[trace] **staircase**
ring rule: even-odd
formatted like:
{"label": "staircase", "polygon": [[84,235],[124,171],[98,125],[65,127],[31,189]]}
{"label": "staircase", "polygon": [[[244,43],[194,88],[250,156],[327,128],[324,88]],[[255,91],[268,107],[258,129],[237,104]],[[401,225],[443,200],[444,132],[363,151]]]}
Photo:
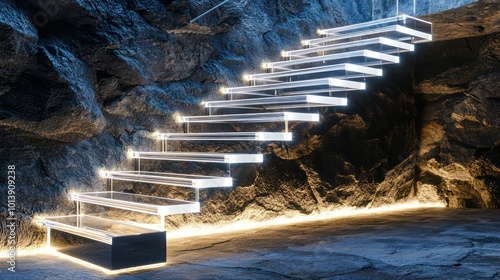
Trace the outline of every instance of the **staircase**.
{"label": "staircase", "polygon": [[[366,89],[365,78],[383,75],[382,65],[399,63],[399,53],[413,51],[415,43],[432,41],[432,24],[407,15],[336,28],[319,30],[319,38],[302,41],[303,48],[281,52],[282,61],[263,63],[264,72],[244,76],[246,86],[222,88],[221,93],[225,96],[225,100],[203,102],[208,114],[200,116],[182,116],[177,119],[185,128],[183,133],[160,133],[161,151],[131,151],[128,156],[136,161],[136,169],[132,171],[107,171],[102,175],[107,179],[108,191],[75,194],[70,198],[77,203],[77,215],[45,218],[44,223],[47,229],[47,242],[50,247],[51,229],[96,241],[97,245],[85,248],[61,250],[65,253],[112,270],[166,262],[165,218],[169,215],[200,212],[199,189],[232,187],[231,164],[262,163],[264,155],[259,152],[253,153],[214,153],[169,151],[169,141],[242,141],[273,142],[292,141],[292,134],[289,130],[290,122],[320,122],[320,114],[297,112],[296,109],[316,107],[348,106],[347,92]],[[157,172],[141,170],[141,161],[154,161],[201,162],[227,165],[228,177]],[[182,200],[142,195],[113,190],[113,181],[137,182],[194,189],[194,200]],[[134,223],[103,218],[91,213],[83,213],[83,203],[159,216],[159,222],[156,228],[138,225]],[[284,123],[284,132],[190,132],[190,126],[212,123],[279,123]],[[227,110],[235,111],[239,113],[227,114]],[[96,250],[104,251],[95,254]]]}

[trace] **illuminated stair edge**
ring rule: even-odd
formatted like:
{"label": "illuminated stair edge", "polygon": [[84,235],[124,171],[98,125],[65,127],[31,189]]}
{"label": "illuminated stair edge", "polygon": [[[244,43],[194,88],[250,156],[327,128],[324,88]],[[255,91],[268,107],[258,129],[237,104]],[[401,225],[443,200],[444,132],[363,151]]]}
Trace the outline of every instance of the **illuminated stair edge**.
{"label": "illuminated stair edge", "polygon": [[159,133],[159,140],[178,141],[182,140],[195,141],[264,141],[292,141],[292,132],[214,132],[212,133]]}
{"label": "illuminated stair edge", "polygon": [[196,201],[190,201],[180,200],[151,196],[112,191],[110,192],[97,192],[73,194],[72,199],[75,201],[98,205],[148,214],[164,216],[169,215],[189,213],[196,213],[200,212],[200,203]]}
{"label": "illuminated stair edge", "polygon": [[[385,46],[386,52],[397,53],[409,51],[414,51],[414,45],[412,44],[394,40],[389,38],[381,37],[373,38],[341,43],[324,45],[325,43],[329,43],[338,40],[337,37],[325,37],[304,41],[302,42],[307,44],[309,48],[286,51],[281,52],[283,57],[288,57],[308,54],[320,52],[331,52],[337,50],[341,50],[345,51],[350,49],[363,48],[363,50],[368,50],[367,46],[376,45],[380,49]],[[381,53],[386,53],[382,51],[377,51]]]}
{"label": "illuminated stair edge", "polygon": [[206,108],[231,108],[250,109],[259,108],[270,109],[297,108],[318,107],[341,106],[347,106],[347,98],[329,97],[310,95],[299,95],[295,96],[287,96],[271,97],[261,98],[245,99],[205,102],[204,104]]}
{"label": "illuminated stair edge", "polygon": [[[343,71],[345,73],[342,75],[333,77],[331,78],[338,79],[344,79],[364,77],[377,76],[382,76],[382,70],[380,69],[369,67],[348,63],[343,63],[345,64],[340,64],[306,68],[295,70],[288,70],[269,73],[256,74],[246,75],[245,78],[248,81],[258,81],[260,80],[267,81],[272,79],[290,77],[300,75],[306,75],[319,73],[323,73]],[[350,74],[351,71],[357,74],[357,75]]]}
{"label": "illuminated stair edge", "polygon": [[263,163],[263,154],[249,154],[227,153],[213,153],[191,152],[150,152],[132,151],[130,154],[130,158],[139,159],[156,160],[179,161],[203,162],[214,163],[225,163],[229,164],[236,163]]}
{"label": "illuminated stair edge", "polygon": [[[303,45],[317,45],[323,43],[335,43],[336,41],[340,41],[355,38],[368,38],[371,36],[377,36],[383,34],[392,33],[404,36],[398,38],[399,41],[409,41],[413,43],[417,42],[428,41],[432,40],[432,35],[403,26],[399,25],[394,25],[375,29],[344,34],[339,34],[320,38],[310,39],[302,41]],[[328,32],[327,35],[331,35]]]}
{"label": "illuminated stair edge", "polygon": [[[223,89],[225,94],[245,94],[252,95],[271,96],[269,97],[276,95],[273,93],[265,93],[262,91],[270,91],[286,89],[294,89],[308,87],[312,87],[321,86],[326,87],[325,91],[332,91],[331,87],[336,87],[342,90],[362,90],[366,89],[366,84],[362,82],[358,82],[346,80],[337,79],[333,78],[323,78],[319,79],[304,80],[289,82],[284,82],[269,84],[252,86],[232,87]],[[281,95],[285,95],[283,92]]]}
{"label": "illuminated stair edge", "polygon": [[232,187],[233,185],[232,178],[228,177],[207,176],[186,174],[168,173],[144,171],[105,171],[102,177],[109,179],[123,181],[127,181],[148,183],[192,188],[204,188],[227,187]]}
{"label": "illuminated stair edge", "polygon": [[212,115],[196,116],[182,116],[178,118],[178,122],[183,123],[231,123],[235,122],[248,123],[273,122],[303,121],[304,122],[319,122],[320,118],[319,114],[313,113],[306,113],[284,112],[273,112],[271,113],[263,113],[241,114]]}

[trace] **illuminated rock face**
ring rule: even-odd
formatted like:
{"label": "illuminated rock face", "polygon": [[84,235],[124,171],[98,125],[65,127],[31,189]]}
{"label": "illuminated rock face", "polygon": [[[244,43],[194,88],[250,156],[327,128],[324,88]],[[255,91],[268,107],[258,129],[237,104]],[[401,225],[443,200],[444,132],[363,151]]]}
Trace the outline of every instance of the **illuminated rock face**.
{"label": "illuminated rock face", "polygon": [[[258,68],[263,60],[276,60],[280,50],[296,45],[302,38],[315,37],[316,28],[370,20],[369,1],[351,1],[340,8],[331,1],[280,1],[234,1],[190,26],[187,21],[219,1],[85,1],[63,0],[51,9],[40,5],[41,1],[31,0],[16,6],[13,1],[3,1],[0,17],[0,156],[2,164],[16,165],[18,171],[17,186],[21,191],[16,196],[20,221],[20,247],[36,245],[43,239],[39,229],[30,222],[37,213],[58,214],[74,213],[75,208],[68,198],[69,192],[102,190],[104,182],[96,173],[99,168],[133,169],[132,162],[125,158],[127,149],[158,150],[157,142],[147,137],[153,131],[182,131],[181,127],[172,120],[173,113],[202,114],[198,103],[204,99],[214,97],[219,87],[240,81],[242,72]],[[403,55],[400,65],[384,68],[384,78],[369,80],[369,91],[349,94],[349,108],[323,111],[323,121],[320,125],[300,124],[290,126],[297,139],[293,145],[270,144],[262,147],[267,160],[263,166],[234,166],[235,189],[220,191],[213,190],[202,193],[202,214],[174,217],[168,222],[171,229],[187,223],[213,222],[240,217],[265,219],[289,212],[309,213],[327,207],[381,205],[416,198],[422,201],[443,201],[454,207],[499,207],[498,119],[497,66],[497,34],[485,37],[419,46],[415,56]],[[225,174],[225,169],[176,163],[162,164],[153,162],[143,168],[181,173]],[[256,148],[246,143],[232,144],[179,144],[176,148],[197,151],[247,151]],[[186,193],[178,189],[136,184],[119,185],[139,193],[185,197]],[[44,11],[50,20],[36,28],[28,22],[35,11]],[[272,125],[259,125],[251,129],[278,130],[283,128]],[[237,127],[225,124],[216,130],[234,131]],[[487,10],[496,15],[494,4]],[[5,220],[5,212],[1,209],[0,218]],[[485,27],[484,32],[496,31]]]}
{"label": "illuminated rock face", "polygon": [[483,208],[498,207],[500,195],[500,137],[500,87],[498,69],[500,65],[498,58],[500,51],[500,37],[497,33],[481,37],[461,39],[433,44],[422,48],[429,57],[422,57],[417,66],[415,74],[416,82],[416,101],[421,113],[418,126],[421,140],[418,155],[418,185],[425,184],[437,186],[440,193],[448,199],[450,207],[478,207]]}

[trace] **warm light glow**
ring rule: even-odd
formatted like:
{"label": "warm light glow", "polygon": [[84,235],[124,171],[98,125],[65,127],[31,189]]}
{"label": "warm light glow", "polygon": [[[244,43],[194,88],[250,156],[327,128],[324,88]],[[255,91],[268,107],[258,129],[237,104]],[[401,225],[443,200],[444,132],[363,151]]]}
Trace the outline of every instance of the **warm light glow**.
{"label": "warm light glow", "polygon": [[147,137],[151,139],[159,139],[159,136],[161,132],[159,130],[155,130],[155,131],[149,133]]}
{"label": "warm light glow", "polygon": [[272,63],[263,62],[262,64],[261,62],[261,68],[264,69],[272,68]]}
{"label": "warm light glow", "polygon": [[317,32],[318,35],[323,35],[327,34],[327,32],[321,29],[318,29]]}
{"label": "warm light glow", "polygon": [[70,195],[71,200],[75,200],[77,196],[77,193],[75,192],[71,192]]}
{"label": "warm light glow", "polygon": [[[308,215],[292,212],[276,218],[264,221],[256,221],[255,217],[263,216],[257,210],[245,211],[238,220],[225,223],[199,226],[187,226],[176,230],[170,231],[167,235],[167,239],[175,239],[214,234],[255,229],[264,227],[279,226],[333,219],[349,217],[370,216],[368,215],[390,213],[414,209],[427,208],[444,208],[446,203],[421,203],[417,201],[371,208],[358,208],[352,207],[323,209],[323,210]],[[110,275],[115,274],[129,273],[134,271],[164,267],[165,263],[156,264],[117,270],[110,270],[94,264],[89,263],[73,257],[57,252],[55,247],[49,248],[42,248],[18,250],[17,256],[28,256],[48,254],[64,259],[89,268],[98,270]],[[2,255],[7,253],[2,252]]]}
{"label": "warm light glow", "polygon": [[288,52],[284,50],[282,52],[281,50],[281,55],[282,57],[286,57],[289,56],[289,52]]}
{"label": "warm light glow", "polygon": [[199,236],[213,234],[219,234],[227,232],[250,230],[264,227],[290,225],[300,223],[317,221],[347,217],[364,216],[375,214],[390,213],[412,209],[425,208],[443,208],[447,206],[443,203],[430,203],[411,202],[378,207],[372,208],[358,208],[352,207],[324,209],[310,214],[303,214],[295,212],[291,212],[275,218],[263,221],[256,221],[254,217],[262,217],[262,213],[258,213],[252,210],[243,212],[238,220],[224,223],[198,226],[194,225],[184,227],[168,232],[167,239],[175,239],[193,236]]}
{"label": "warm light glow", "polygon": [[[140,266],[135,267],[116,270],[111,270],[79,259],[59,252],[58,253],[57,248],[53,247],[49,248],[45,247],[31,250],[27,249],[19,250],[17,252],[17,257],[37,256],[44,255],[49,255],[70,261],[76,264],[86,267],[86,268],[98,270],[106,274],[111,275],[130,273],[142,270],[152,269],[164,267],[168,264],[162,263]],[[4,255],[3,251],[1,255]],[[7,252],[4,253],[7,254]]]}
{"label": "warm light glow", "polygon": [[302,40],[301,43],[302,45],[307,46],[305,45],[310,45],[310,41],[308,40]]}
{"label": "warm light glow", "polygon": [[53,249],[47,249],[45,254],[49,254],[62,259],[67,260],[79,265],[92,269],[98,270],[106,274],[111,275],[121,274],[134,272],[142,270],[158,268],[166,266],[166,263],[161,263],[149,265],[140,266],[129,268],[124,269],[112,270],[96,265],[74,257],[61,253]]}
{"label": "warm light glow", "polygon": [[252,80],[252,75],[246,74],[244,74],[243,77],[242,77],[244,81],[248,81]]}
{"label": "warm light glow", "polygon": [[[54,250],[46,247],[41,247],[41,248],[17,250],[16,255],[18,257],[22,257],[33,256],[43,254],[47,254]],[[6,255],[9,253],[7,252],[2,252],[0,255]]]}
{"label": "warm light glow", "polygon": [[41,216],[37,214],[35,214],[32,218],[32,219],[31,223],[39,227],[44,227],[44,224],[45,216]]}
{"label": "warm light glow", "polygon": [[134,151],[132,147],[129,147],[127,150],[127,158],[133,158],[135,152]]}
{"label": "warm light glow", "polygon": [[105,178],[106,176],[107,170],[104,168],[99,168],[97,171],[98,175],[102,178]]}
{"label": "warm light glow", "polygon": [[182,121],[182,116],[180,112],[174,112],[172,115],[173,118],[176,122],[181,123]]}
{"label": "warm light glow", "polygon": [[219,93],[224,94],[226,93],[226,88],[225,87],[221,87],[219,90]]}

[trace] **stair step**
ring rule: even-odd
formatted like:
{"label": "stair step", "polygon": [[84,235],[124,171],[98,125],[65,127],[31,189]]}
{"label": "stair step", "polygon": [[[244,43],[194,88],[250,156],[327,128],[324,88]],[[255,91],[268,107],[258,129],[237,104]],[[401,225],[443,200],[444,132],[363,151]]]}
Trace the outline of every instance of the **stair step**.
{"label": "stair step", "polygon": [[294,96],[284,96],[270,97],[246,99],[204,102],[205,108],[228,108],[251,109],[261,108],[264,109],[288,109],[293,108],[316,107],[341,106],[347,106],[347,98],[331,97],[312,95],[298,95]]}
{"label": "stair step", "polygon": [[173,186],[194,188],[199,189],[203,188],[226,187],[232,187],[233,185],[232,178],[228,177],[207,176],[186,174],[164,173],[160,172],[140,171],[105,171],[103,174],[105,178],[114,180],[149,183]]}
{"label": "stair step", "polygon": [[[392,33],[392,37],[400,41],[410,41],[414,43],[424,42],[432,40],[432,23],[413,17],[406,15],[402,15],[394,17],[357,24],[339,27],[327,29],[318,30],[318,35],[326,35],[330,37],[334,37],[338,40],[344,40],[354,38],[365,38],[371,36],[380,36],[380,34],[388,33]],[[307,40],[304,41],[309,41],[313,44],[320,42],[322,38]]]}
{"label": "stair step", "polygon": [[[361,65],[365,65],[365,63],[369,63],[371,65],[379,65],[384,64],[399,63],[399,56],[371,50],[363,49],[337,53],[337,60],[347,60],[347,62],[352,62],[351,59],[358,59],[357,64]],[[313,57],[322,57],[326,55],[332,54],[331,51],[336,49],[335,45],[328,45],[324,46],[321,46],[289,51],[282,51],[281,56],[289,60],[299,58],[303,58],[307,55],[313,55]]]}
{"label": "stair step", "polygon": [[[240,94],[260,96],[274,96],[276,95],[274,91],[279,90],[292,90],[287,92],[280,92],[279,95],[296,95],[314,93],[312,92],[318,93],[342,91],[355,90],[364,90],[366,87],[366,83],[332,78],[324,78],[322,79],[317,79],[297,81],[251,86],[233,87],[224,89],[224,94]],[[297,89],[306,88],[317,87],[313,89],[303,90],[294,90]]]}
{"label": "stair step", "polygon": [[[394,48],[400,48],[407,51],[413,51],[413,45],[409,43],[404,43],[404,41],[410,41],[416,37],[421,39],[419,40],[428,40],[432,38],[430,34],[424,33],[413,29],[398,25],[384,27],[341,35],[337,35],[318,38],[313,39],[303,40],[302,43],[305,46],[320,46],[323,44],[328,44],[334,46],[342,44],[354,44],[357,42],[369,42],[369,40],[378,39],[376,40],[384,39],[384,42],[379,43]],[[345,40],[351,40],[355,38],[355,41],[341,42]],[[383,35],[382,37],[370,38],[370,37]],[[390,39],[386,37],[394,38],[395,40]],[[368,44],[378,44],[374,42]]]}
{"label": "stair step", "polygon": [[107,192],[78,193],[72,195],[72,199],[76,201],[109,207],[155,215],[162,215],[160,216],[189,213],[196,213],[200,212],[200,202],[171,199],[160,197],[151,196],[120,192],[109,191]]}
{"label": "stair step", "polygon": [[212,132],[210,133],[160,133],[158,137],[162,140],[178,140],[183,140],[194,141],[198,140],[205,141],[262,141],[292,141],[292,133],[288,132]]}
{"label": "stair step", "polygon": [[382,76],[382,70],[374,68],[347,63],[343,64],[329,65],[324,66],[314,67],[292,70],[288,70],[276,72],[268,73],[246,75],[244,80],[251,81],[272,81],[272,79],[283,78],[301,75],[307,75],[323,73],[327,74],[334,72],[343,72],[342,74],[331,78],[337,79],[362,78],[373,76]]}
{"label": "stair step", "polygon": [[58,249],[59,252],[85,262],[104,268],[112,270],[121,269],[156,264],[165,264],[167,259],[166,248],[166,235],[164,230],[159,230],[131,224],[88,215],[73,215],[69,216],[49,217],[44,220],[44,223],[47,228],[47,244],[50,248],[52,230],[56,230],[100,242],[85,243],[75,246]]}
{"label": "stair step", "polygon": [[333,52],[337,51],[346,52],[349,50],[366,50],[370,45],[379,52],[388,54],[401,53],[401,52],[414,51],[414,45],[412,44],[399,41],[383,37],[372,38],[359,40],[340,43],[330,44],[331,43],[338,40],[337,38],[332,36],[333,37],[326,37],[302,41],[302,44],[308,48],[289,51],[285,51],[281,54],[285,57],[303,55],[318,52]]}
{"label": "stair step", "polygon": [[141,159],[158,160],[184,161],[197,162],[224,163],[263,163],[263,154],[250,154],[228,153],[215,153],[193,152],[145,152],[133,151],[129,154],[131,158]]}
{"label": "stair step", "polygon": [[409,15],[404,14],[400,15],[371,21],[362,22],[360,23],[331,28],[318,30],[318,34],[322,35],[323,34],[329,33],[333,36],[334,35],[345,34],[359,31],[365,29],[373,29],[374,27],[378,27],[396,24],[413,27],[415,29],[421,31],[432,31],[432,23]]}
{"label": "stair step", "polygon": [[47,217],[42,221],[46,227],[86,238],[111,245],[114,238],[133,235],[138,235],[161,232],[162,231],[130,224],[98,217],[87,215],[72,215],[68,216]]}
{"label": "stair step", "polygon": [[[323,55],[311,56],[312,57],[299,58],[281,61],[265,63],[262,64],[262,68],[267,69],[272,72],[283,70],[290,70],[286,67],[295,67],[303,64],[318,63],[324,63],[356,57],[363,59],[363,62],[357,64],[349,63],[335,64],[340,67],[344,66],[346,71],[363,74],[361,76],[372,74],[371,70],[366,69],[366,68],[379,70],[373,74],[378,76],[382,76],[382,70],[380,69],[369,67],[370,66],[380,66],[381,63],[379,59],[375,57],[373,52],[361,50],[362,51],[356,51]],[[348,77],[347,78],[353,75],[351,73]]]}
{"label": "stair step", "polygon": [[248,123],[271,122],[305,121],[310,122],[319,122],[319,114],[313,113],[306,113],[284,112],[274,112],[270,113],[261,113],[239,114],[216,115],[198,116],[183,116],[179,117],[178,121],[182,123],[228,123],[235,122]]}

